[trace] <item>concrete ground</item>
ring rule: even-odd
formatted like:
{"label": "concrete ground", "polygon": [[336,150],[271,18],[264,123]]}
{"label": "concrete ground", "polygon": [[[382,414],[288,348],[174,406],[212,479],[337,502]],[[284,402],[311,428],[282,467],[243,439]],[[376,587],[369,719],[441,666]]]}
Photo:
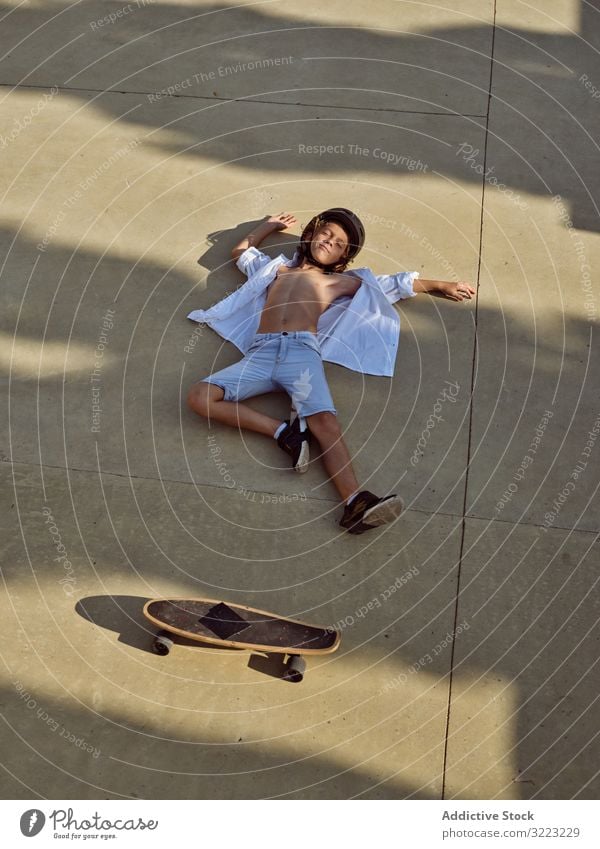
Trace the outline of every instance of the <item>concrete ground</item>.
{"label": "concrete ground", "polygon": [[[7,394],[1,460],[3,506],[2,795],[7,798],[598,798],[598,707],[600,374],[597,351],[599,224],[600,15],[597,4],[575,0],[334,3],[103,2],[32,4],[3,0],[2,118],[2,380]],[[289,209],[302,221],[332,204],[355,208],[368,228],[362,263],[380,272],[419,269],[421,276],[478,283],[478,300],[461,304],[426,295],[397,304],[403,329],[394,379],[368,377],[327,363],[327,375],[361,483],[378,492],[400,491],[409,509],[395,525],[357,537],[340,532],[337,494],[317,460],[303,478],[294,474],[273,441],[204,422],[183,403],[189,383],[239,358],[234,346],[185,319],[189,310],[211,306],[242,282],[227,257],[234,241],[265,215]],[[281,682],[273,658],[181,645],[167,659],[153,655],[141,612],[145,599],[167,595],[220,597],[343,629],[339,652],[313,661],[301,686]],[[256,408],[284,418],[289,403],[281,393],[252,400]],[[296,234],[273,236],[267,250],[291,252]]]}

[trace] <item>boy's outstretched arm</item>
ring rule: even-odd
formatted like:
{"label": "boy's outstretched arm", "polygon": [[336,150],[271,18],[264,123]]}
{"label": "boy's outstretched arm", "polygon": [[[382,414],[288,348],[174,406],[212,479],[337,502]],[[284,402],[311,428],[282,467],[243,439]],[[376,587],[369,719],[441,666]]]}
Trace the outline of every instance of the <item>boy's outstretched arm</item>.
{"label": "boy's outstretched arm", "polygon": [[232,249],[231,254],[233,260],[235,260],[246,250],[250,247],[258,247],[263,240],[274,231],[283,230],[298,223],[296,218],[292,214],[284,212],[278,215],[271,216],[260,224],[249,233]]}
{"label": "boy's outstretched arm", "polygon": [[476,291],[471,285],[465,282],[457,282],[433,280],[426,280],[418,278],[413,281],[413,292],[440,292],[450,299],[460,301],[466,299],[470,299],[475,295]]}

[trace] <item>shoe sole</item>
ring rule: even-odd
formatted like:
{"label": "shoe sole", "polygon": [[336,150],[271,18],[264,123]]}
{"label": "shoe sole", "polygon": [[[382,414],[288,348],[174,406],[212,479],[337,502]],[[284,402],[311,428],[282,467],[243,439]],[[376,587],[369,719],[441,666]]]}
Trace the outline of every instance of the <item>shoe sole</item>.
{"label": "shoe sole", "polygon": [[364,514],[360,521],[352,528],[348,529],[349,533],[357,534],[361,534],[368,530],[393,522],[401,515],[405,508],[404,500],[399,496],[394,496],[368,509]]}
{"label": "shoe sole", "polygon": [[294,468],[297,473],[301,474],[305,473],[308,469],[309,462],[310,456],[310,451],[308,442],[303,442],[301,446],[300,453],[297,461]]}

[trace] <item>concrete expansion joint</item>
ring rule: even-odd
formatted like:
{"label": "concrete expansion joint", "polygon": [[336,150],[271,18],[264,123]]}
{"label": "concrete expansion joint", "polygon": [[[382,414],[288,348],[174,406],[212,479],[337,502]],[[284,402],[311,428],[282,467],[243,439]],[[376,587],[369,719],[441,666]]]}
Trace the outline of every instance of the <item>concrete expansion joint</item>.
{"label": "concrete expansion joint", "polygon": [[[407,507],[406,512],[418,513],[430,517],[439,516],[462,521],[470,519],[497,524],[536,528],[544,527],[543,523],[523,522],[482,515],[447,512],[439,510],[428,510],[416,507]],[[126,474],[101,470],[100,474],[105,478],[112,477],[124,479],[149,481],[198,487],[214,488],[226,491],[232,488],[209,482],[195,481],[185,481],[167,478],[160,478],[141,475]],[[77,472],[96,476],[99,474],[98,470],[61,466],[55,466],[48,464],[37,464],[28,462],[12,461],[12,465],[16,466]],[[342,504],[335,498],[324,498],[307,495],[301,500],[305,503],[312,501],[321,503]],[[252,491],[259,495],[285,498],[287,493],[256,489]],[[577,532],[598,535],[600,528],[592,530],[583,528],[577,528]],[[572,531],[573,527],[553,525],[551,530],[566,531]]]}
{"label": "concrete expansion joint", "polygon": [[[96,476],[100,474],[104,477],[123,478],[131,480],[153,481],[157,483],[171,483],[183,486],[201,486],[212,489],[231,490],[231,487],[208,482],[196,481],[182,481],[175,478],[158,478],[145,475],[127,475],[120,472],[97,471],[96,469],[79,469],[75,466],[53,466],[46,463],[27,463],[13,460],[11,465],[45,469],[57,469],[70,472],[78,472]],[[518,525],[524,528],[544,528],[543,522],[514,522],[509,519],[499,519],[494,516],[485,516],[472,513],[454,513],[441,510],[425,510],[420,507],[406,507],[406,513],[419,513],[425,516],[444,516],[445,518],[463,521],[467,519],[474,519],[479,522],[486,522],[501,525]],[[342,504],[336,498],[319,498],[313,495],[306,495],[302,500],[305,504],[309,501],[316,501],[327,504]],[[255,489],[251,492],[273,498],[290,496],[294,493],[276,492],[269,490]],[[600,527],[593,530],[585,528],[577,528],[578,533],[589,534],[600,534]],[[571,531],[574,529],[566,525],[553,525],[551,530],[562,531]]]}
{"label": "concrete expansion joint", "polygon": [[[441,117],[478,118],[487,118],[486,114],[472,113],[462,113],[451,111],[436,111],[396,109],[389,107],[353,106],[337,104],[333,107],[329,104],[321,104],[268,100],[261,100],[249,99],[255,95],[240,98],[181,93],[175,93],[168,96],[175,98],[205,100],[211,102],[217,101],[234,103],[243,102],[264,105],[274,105],[292,107],[328,109],[334,108],[338,110],[355,111],[390,112],[396,114],[410,114]],[[12,91],[21,89],[34,90],[48,90],[52,88],[67,92],[81,92],[132,95],[151,95],[159,93],[137,90],[105,89],[97,89],[85,87],[74,87],[55,85],[51,86],[38,84],[0,83],[0,88],[7,88]]]}

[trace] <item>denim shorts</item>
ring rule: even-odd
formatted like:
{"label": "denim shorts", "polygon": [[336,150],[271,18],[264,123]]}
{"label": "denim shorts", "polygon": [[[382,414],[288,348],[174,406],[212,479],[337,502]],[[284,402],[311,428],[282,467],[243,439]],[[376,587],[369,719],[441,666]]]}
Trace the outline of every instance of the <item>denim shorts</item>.
{"label": "denim shorts", "polygon": [[337,414],[326,379],[317,335],[309,331],[281,331],[268,333],[257,333],[244,358],[237,362],[196,382],[214,383],[224,389],[224,401],[241,401],[253,396],[276,391],[286,391],[290,396],[299,416],[308,416],[320,412],[329,412]]}

